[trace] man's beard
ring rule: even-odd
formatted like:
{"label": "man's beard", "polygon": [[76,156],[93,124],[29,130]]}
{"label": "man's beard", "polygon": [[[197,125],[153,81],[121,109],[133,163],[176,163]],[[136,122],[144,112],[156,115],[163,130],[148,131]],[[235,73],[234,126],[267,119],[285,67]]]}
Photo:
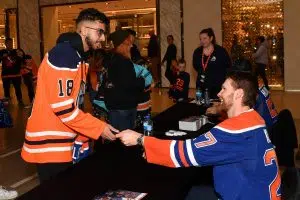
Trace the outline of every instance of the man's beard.
{"label": "man's beard", "polygon": [[223,99],[223,102],[227,111],[233,106],[233,93],[229,95],[226,99],[227,100]]}
{"label": "man's beard", "polygon": [[85,39],[87,45],[90,50],[95,50],[93,49],[101,48],[101,44],[100,44],[96,47],[95,43],[96,45],[96,42],[93,42],[88,35]]}

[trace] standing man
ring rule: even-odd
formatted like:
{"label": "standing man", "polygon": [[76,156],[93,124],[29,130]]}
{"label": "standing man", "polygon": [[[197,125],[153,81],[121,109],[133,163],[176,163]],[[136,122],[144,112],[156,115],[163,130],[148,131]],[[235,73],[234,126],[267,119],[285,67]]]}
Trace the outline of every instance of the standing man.
{"label": "standing man", "polygon": [[135,123],[137,111],[137,107],[139,96],[143,90],[145,85],[145,81],[143,77],[136,77],[136,75],[133,63],[130,58],[130,50],[132,46],[132,41],[130,37],[130,33],[125,30],[118,30],[109,35],[112,41],[114,46],[113,53],[110,60],[107,64],[108,67],[107,72],[107,81],[105,85],[104,95],[105,103],[109,112],[109,120],[112,125],[120,130],[132,129],[135,127]]}
{"label": "standing man", "polygon": [[150,58],[151,62],[151,71],[153,76],[154,82],[157,86],[160,85],[161,76],[160,72],[159,59],[159,48],[158,39],[154,32],[154,30],[150,30],[149,32],[150,38],[148,46],[148,57]]}
{"label": "standing man", "polygon": [[255,104],[257,92],[257,83],[255,79],[250,73],[240,72],[234,72],[227,77],[218,96],[222,101],[227,112],[228,119],[219,124],[203,135],[201,135],[196,138],[183,141],[169,140],[162,140],[140,134],[130,130],[124,131],[117,135],[126,146],[139,144],[144,146],[147,162],[172,167],[207,166],[213,166],[215,190],[221,200],[231,200],[236,199],[243,200],[264,199],[279,200],[281,195],[280,190],[281,179],[278,168],[276,153],[270,140],[268,134],[264,121],[257,112],[252,109]]}
{"label": "standing man", "polygon": [[264,36],[259,36],[256,41],[258,46],[258,48],[257,50],[252,56],[254,59],[256,65],[256,69],[255,71],[256,75],[261,77],[263,80],[265,86],[269,91],[270,89],[268,83],[268,79],[267,79],[265,70],[267,66],[269,63],[268,43]]}
{"label": "standing man", "polygon": [[177,60],[177,49],[174,43],[174,39],[173,35],[168,35],[167,37],[168,47],[163,59],[162,62],[163,64],[166,60],[167,62],[165,74],[165,76],[169,81],[171,85],[172,85],[174,81],[174,76],[171,68],[171,64],[172,60]]}
{"label": "standing man", "polygon": [[10,88],[11,84],[13,84],[15,91],[15,92],[19,105],[23,105],[22,97],[21,84],[21,80],[22,80],[20,71],[21,69],[22,60],[17,56],[16,50],[13,49],[13,40],[10,38],[6,38],[5,42],[6,48],[6,49],[0,51],[0,62],[2,62],[2,71],[1,76],[3,83],[4,94],[5,98],[9,99],[11,98],[10,93]]}
{"label": "standing man", "polygon": [[104,33],[108,20],[104,14],[93,8],[89,8],[81,11],[76,21],[76,25],[77,29],[75,33],[68,33],[60,37],[60,42],[46,54],[39,69],[37,89],[31,116],[29,117],[26,129],[25,139],[21,155],[24,160],[31,163],[36,163],[39,178],[41,182],[49,179],[72,165],[72,157],[75,137],[80,137],[80,134],[95,139],[101,136],[105,139],[111,140],[115,140],[115,136],[111,132],[117,130],[89,114],[85,113],[78,108],[80,100],[80,95],[85,88],[86,75],[88,70],[88,65],[85,61],[87,51],[101,47],[101,43],[105,38]]}

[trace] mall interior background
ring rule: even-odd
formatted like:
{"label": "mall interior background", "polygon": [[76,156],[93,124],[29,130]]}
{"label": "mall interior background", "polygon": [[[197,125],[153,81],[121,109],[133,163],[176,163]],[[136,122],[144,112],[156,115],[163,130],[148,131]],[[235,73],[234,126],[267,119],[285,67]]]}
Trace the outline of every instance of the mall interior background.
{"label": "mall interior background", "polygon": [[[134,28],[138,33],[138,41],[142,54],[146,55],[146,47],[148,39],[147,33],[152,27],[160,37],[161,51],[162,57],[167,47],[166,36],[173,33],[179,56],[184,52],[184,56],[187,62],[187,71],[192,74],[191,87],[194,87],[196,75],[191,65],[193,50],[199,46],[199,40],[198,36],[201,29],[211,27],[215,30],[217,42],[229,50],[234,32],[239,34],[238,41],[245,45],[247,53],[251,51],[252,46],[247,48],[247,44],[253,43],[253,35],[262,34],[268,37],[272,48],[271,57],[275,67],[270,68],[269,74],[271,79],[276,79],[273,85],[284,84],[284,89],[288,91],[300,91],[300,81],[298,77],[300,60],[299,39],[300,32],[299,23],[294,17],[298,15],[298,9],[300,5],[300,1],[296,0],[285,1],[281,0],[260,0],[256,1],[236,0],[219,0],[215,1],[207,0],[144,0],[138,1],[132,0],[109,1],[100,3],[90,0],[1,0],[0,7],[0,49],[3,32],[14,38],[15,45],[20,47],[30,54],[39,62],[41,57],[54,43],[58,34],[70,30],[74,30],[74,19],[79,10],[88,7],[95,7],[103,11],[111,18],[110,31],[113,31],[115,26],[119,24],[125,28]],[[9,32],[5,31],[3,16],[9,17]],[[284,62],[284,78],[280,67]],[[283,32],[284,43],[279,41]],[[277,51],[284,46],[282,53]],[[183,11],[183,19],[181,19],[181,11]],[[7,9],[11,10],[8,16]]]}

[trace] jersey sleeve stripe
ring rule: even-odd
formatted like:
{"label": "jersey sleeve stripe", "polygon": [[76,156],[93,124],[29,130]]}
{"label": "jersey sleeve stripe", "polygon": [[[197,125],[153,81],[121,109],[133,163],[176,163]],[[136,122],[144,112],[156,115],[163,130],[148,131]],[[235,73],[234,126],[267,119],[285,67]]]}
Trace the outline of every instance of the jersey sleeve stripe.
{"label": "jersey sleeve stripe", "polygon": [[52,104],[51,103],[51,108],[53,108],[53,109],[61,107],[74,103],[74,99],[69,99],[65,101]]}
{"label": "jersey sleeve stripe", "polygon": [[60,119],[63,121],[61,122],[68,122],[74,119],[79,113],[79,109],[77,108],[73,113],[73,114],[68,117]]}
{"label": "jersey sleeve stripe", "polygon": [[175,167],[180,167],[180,165],[177,160],[175,154],[175,149],[176,141],[173,140],[170,145],[170,155],[172,160]]}
{"label": "jersey sleeve stripe", "polygon": [[26,137],[35,137],[50,136],[62,136],[71,137],[73,138],[77,135],[76,134],[68,132],[52,131],[35,132],[30,132],[26,131]]}
{"label": "jersey sleeve stripe", "polygon": [[70,151],[72,151],[73,147],[72,146],[68,147],[50,147],[46,148],[32,149],[25,146],[23,146],[23,149],[29,153],[39,153],[54,152]]}
{"label": "jersey sleeve stripe", "polygon": [[232,130],[224,128],[220,126],[216,126],[213,128],[218,129],[224,132],[235,134],[241,133],[254,130],[256,129],[265,127],[265,124],[261,125],[258,125],[247,128],[236,130]]}
{"label": "jersey sleeve stripe", "polygon": [[179,141],[178,144],[179,153],[180,159],[185,167],[188,167],[189,165],[187,162],[186,158],[185,157],[184,150],[184,146],[183,141]]}
{"label": "jersey sleeve stripe", "polygon": [[24,142],[29,145],[42,145],[52,143],[50,144],[65,143],[73,143],[74,141],[74,139],[49,139],[38,141],[29,141],[25,138]]}
{"label": "jersey sleeve stripe", "polygon": [[192,142],[191,139],[187,139],[189,140],[186,140],[186,145],[187,149],[188,157],[193,166],[200,166],[197,162],[194,156],[194,155],[191,142]]}
{"label": "jersey sleeve stripe", "polygon": [[65,114],[73,112],[75,108],[75,106],[76,105],[72,104],[72,107],[64,110],[58,111],[60,112],[55,112],[56,117],[57,116],[60,116]]}

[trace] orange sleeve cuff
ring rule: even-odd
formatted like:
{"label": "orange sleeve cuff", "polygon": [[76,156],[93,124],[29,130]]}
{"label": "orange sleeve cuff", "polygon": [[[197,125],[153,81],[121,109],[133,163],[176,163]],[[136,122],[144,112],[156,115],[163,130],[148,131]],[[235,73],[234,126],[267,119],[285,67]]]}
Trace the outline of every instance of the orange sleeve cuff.
{"label": "orange sleeve cuff", "polygon": [[163,140],[152,137],[145,136],[144,139],[144,146],[147,162],[151,163],[165,166],[170,167],[175,167],[170,155],[171,142],[173,141],[169,140]]}

